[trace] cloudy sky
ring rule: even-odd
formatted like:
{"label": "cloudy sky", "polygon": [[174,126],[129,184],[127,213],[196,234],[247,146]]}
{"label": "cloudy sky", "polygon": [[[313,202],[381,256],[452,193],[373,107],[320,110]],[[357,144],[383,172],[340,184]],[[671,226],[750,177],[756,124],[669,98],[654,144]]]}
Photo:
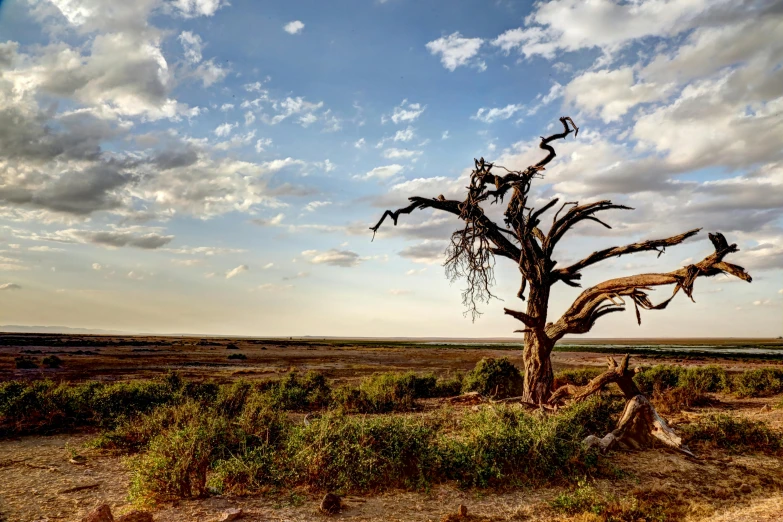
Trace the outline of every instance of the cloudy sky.
{"label": "cloudy sky", "polygon": [[[405,204],[408,196],[460,198],[474,157],[483,156],[509,168],[523,168],[541,158],[538,137],[555,129],[559,115],[571,115],[580,127],[579,137],[557,145],[558,156],[535,188],[537,206],[553,197],[580,202],[609,198],[637,209],[605,215],[613,230],[587,223],[559,247],[556,259],[565,264],[600,248],[705,227],[703,234],[658,258],[652,254],[621,258],[584,272],[585,284],[636,272],[669,271],[711,253],[706,231],[720,231],[743,249],[729,259],[753,273],[752,285],[722,277],[697,280],[694,304],[681,295],[667,310],[643,313],[641,328],[631,311],[603,319],[590,335],[601,337],[700,336],[775,336],[783,334],[783,4],[774,0],[557,0],[534,3],[508,1],[318,0],[7,0],[0,2],[0,324],[57,325],[142,332],[181,332],[247,335],[510,336],[520,325],[502,314],[502,307],[525,307],[514,297],[518,284],[515,266],[499,258],[497,296],[475,323],[463,316],[459,283],[449,284],[441,267],[445,242],[456,223],[449,217],[427,212],[401,218],[398,228],[386,227],[372,243],[369,228],[386,208]],[[552,304],[552,315],[563,311],[579,291],[558,284]],[[660,288],[652,297],[663,300],[670,290]]]}

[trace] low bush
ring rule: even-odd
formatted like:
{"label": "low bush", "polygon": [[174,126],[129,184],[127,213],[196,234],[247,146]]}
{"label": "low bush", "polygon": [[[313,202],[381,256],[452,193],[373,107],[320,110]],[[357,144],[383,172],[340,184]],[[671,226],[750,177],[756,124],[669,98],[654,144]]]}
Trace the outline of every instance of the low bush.
{"label": "low bush", "polygon": [[765,368],[759,369],[749,370],[735,376],[732,382],[732,390],[738,397],[761,397],[768,396],[783,392],[783,368]]}
{"label": "low bush", "polygon": [[227,359],[232,360],[246,360],[247,358],[248,357],[244,354],[240,353],[234,353],[228,355]]}
{"label": "low bush", "polygon": [[561,386],[568,384],[579,386],[584,386],[591,380],[605,371],[605,369],[593,368],[578,368],[576,369],[569,369],[556,373],[554,379],[554,389]]}
{"label": "low bush", "polygon": [[680,428],[687,443],[707,447],[724,449],[733,452],[745,452],[749,450],[768,453],[779,452],[783,449],[783,433],[773,430],[765,422],[734,418],[725,414],[716,414],[699,419],[697,423],[685,425]]}
{"label": "low bush", "polygon": [[21,356],[14,359],[16,369],[33,369],[38,368],[38,364],[33,358],[26,356]]}
{"label": "low bush", "polygon": [[499,398],[513,397],[521,395],[523,390],[523,377],[519,370],[506,358],[497,359],[491,358],[484,358],[479,361],[474,368],[465,377],[463,381],[463,392],[478,392],[484,395]]}
{"label": "low bush", "polygon": [[421,488],[436,478],[438,457],[437,447],[434,443],[438,425],[426,419],[407,416],[350,417],[337,413],[329,413],[305,426],[298,426],[293,429],[285,448],[290,460],[291,478],[293,482],[321,490],[333,490],[364,492],[397,487],[412,489]]}
{"label": "low bush", "polygon": [[731,382],[728,373],[721,367],[714,365],[707,365],[709,366],[686,368],[680,375],[678,385],[688,387],[700,392],[718,392],[727,391],[730,387]]}
{"label": "low bush", "polygon": [[165,499],[195,497],[206,494],[207,473],[212,463],[225,447],[229,429],[227,418],[219,415],[211,415],[207,412],[200,412],[199,416],[191,419],[182,426],[171,427],[152,438],[145,452],[131,459],[132,473],[130,491],[130,498],[135,502],[143,504]]}
{"label": "low bush", "polygon": [[270,406],[274,409],[297,411],[310,411],[323,408],[330,404],[332,389],[323,374],[311,371],[302,375],[292,372],[279,381],[272,381],[264,384],[261,388],[268,398]]}
{"label": "low bush", "polygon": [[661,390],[660,386],[656,385],[651,398],[652,403],[659,412],[666,414],[673,414],[689,408],[708,406],[716,402],[694,386],[679,386],[672,388]]}
{"label": "low bush", "polygon": [[657,385],[661,391],[678,386],[680,380],[680,376],[684,373],[685,369],[679,366],[667,365],[656,365],[651,367],[645,368],[634,376],[634,380],[641,391],[648,396],[652,394]]}
{"label": "low bush", "polygon": [[49,355],[51,356],[44,357],[41,364],[45,367],[54,369],[62,367],[63,362],[60,358],[55,355]]}
{"label": "low bush", "polygon": [[416,399],[453,396],[458,395],[462,384],[461,375],[447,380],[439,380],[433,375],[418,375],[413,372],[403,373],[386,373],[376,374],[364,379],[358,386],[345,386],[334,391],[334,403],[345,412],[368,413],[381,413],[410,411],[417,408]]}

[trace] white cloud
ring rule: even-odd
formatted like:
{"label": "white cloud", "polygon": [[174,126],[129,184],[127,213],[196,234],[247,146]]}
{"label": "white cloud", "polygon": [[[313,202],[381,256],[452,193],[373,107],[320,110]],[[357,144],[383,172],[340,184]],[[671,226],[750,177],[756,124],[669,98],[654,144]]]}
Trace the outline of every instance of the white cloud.
{"label": "white cloud", "polygon": [[43,245],[45,246],[37,246],[29,247],[28,249],[29,251],[38,252],[62,252],[65,250],[64,249],[47,246]]}
{"label": "white cloud", "polygon": [[302,251],[302,255],[312,264],[324,264],[346,268],[358,266],[361,260],[359,255],[353,251],[343,250],[331,249],[324,252],[313,250]]}
{"label": "white cloud", "polygon": [[422,155],[422,151],[412,150],[406,149],[390,148],[383,151],[382,156],[387,159],[413,159],[417,158]]}
{"label": "white cloud", "polygon": [[101,264],[97,263],[93,263],[92,266],[93,269],[97,271],[98,271],[102,270],[103,266]]}
{"label": "white cloud", "polygon": [[653,36],[673,36],[688,28],[709,3],[707,0],[642,0],[631,2],[623,2],[616,0],[554,0],[535,4],[535,11],[525,19],[525,27],[508,30],[490,42],[507,53],[516,49],[526,56],[540,55],[550,59],[554,58],[558,53],[596,47],[610,53],[618,50],[632,40]]}
{"label": "white cloud", "polygon": [[214,130],[214,134],[219,137],[226,137],[230,135],[233,129],[237,127],[236,123],[233,124],[229,123],[225,123],[220,125]]}
{"label": "white cloud", "polygon": [[332,202],[330,201],[313,201],[309,203],[304,207],[304,211],[312,212],[321,207],[327,206],[332,204]]}
{"label": "white cloud", "polygon": [[5,284],[0,284],[0,291],[9,290],[18,290],[22,288],[21,286],[15,283],[3,283]]}
{"label": "white cloud", "polygon": [[[483,42],[482,38],[464,38],[459,32],[455,32],[447,36],[437,39],[426,44],[426,47],[432,55],[440,56],[441,62],[446,69],[452,71],[461,66],[465,66],[470,64],[472,59],[477,55]],[[481,68],[481,61],[475,65]]]}
{"label": "white cloud", "polygon": [[192,63],[199,63],[202,59],[202,53],[203,43],[200,36],[189,31],[184,31],[177,37],[183,47],[186,60]]}
{"label": "white cloud", "polygon": [[208,87],[225,79],[230,71],[228,67],[223,67],[215,63],[213,59],[209,59],[198,66],[193,73],[195,77],[201,79],[203,86]]}
{"label": "white cloud", "polygon": [[251,221],[255,224],[262,226],[277,226],[281,225],[284,218],[284,213],[280,213],[275,216],[271,218],[267,219],[263,218],[257,218]]}
{"label": "white cloud", "polygon": [[242,264],[226,272],[225,277],[226,279],[230,279],[237,276],[242,273],[250,269],[247,265]]}
{"label": "white cloud", "polygon": [[362,149],[365,145],[366,143],[365,138],[361,138],[354,143],[354,147],[358,149]]}
{"label": "white cloud", "polygon": [[447,130],[443,132],[441,138],[442,140],[446,140],[449,139],[449,131]]}
{"label": "white cloud", "polygon": [[633,107],[641,103],[653,102],[663,99],[670,89],[671,85],[660,85],[652,83],[639,83],[635,82],[633,69],[628,66],[613,70],[588,71],[573,79],[565,88],[565,101],[572,104],[591,115],[599,114],[604,122],[616,121]]}
{"label": "white cloud", "polygon": [[399,106],[394,108],[391,118],[392,122],[396,124],[415,121],[427,108],[418,103],[409,103],[407,99],[404,99]]}
{"label": "white cloud", "polygon": [[262,269],[267,270],[272,268],[273,266],[274,268],[274,263],[271,262],[266,264],[262,267]]}
{"label": "white cloud", "polygon": [[446,249],[446,242],[438,240],[426,240],[421,243],[409,246],[400,251],[399,255],[410,260],[415,263],[426,264],[436,264],[443,263]]}
{"label": "white cloud", "polygon": [[201,265],[204,261],[200,259],[171,259],[171,263],[180,266],[194,266]]}
{"label": "white cloud", "polygon": [[411,276],[420,274],[426,271],[427,270],[426,266],[425,268],[419,269],[412,269],[408,270],[405,274],[407,276]]}
{"label": "white cloud", "polygon": [[225,6],[230,5],[228,0],[173,0],[172,4],[177,10],[180,15],[186,18],[201,16],[212,16],[221,8]]}
{"label": "white cloud", "polygon": [[524,105],[520,104],[510,104],[502,108],[480,108],[472,118],[479,120],[485,123],[491,123],[498,120],[503,120],[511,118],[516,113],[524,108]]}
{"label": "white cloud", "polygon": [[270,146],[272,143],[272,139],[270,138],[262,138],[257,140],[255,145],[255,149],[257,153],[260,153],[264,151],[266,147]]}
{"label": "white cloud", "polygon": [[300,33],[304,28],[305,24],[298,20],[287,23],[284,27],[284,31],[292,35]]}
{"label": "white cloud", "polygon": [[362,176],[354,176],[358,179],[381,179],[381,180],[390,178],[398,174],[405,169],[403,166],[398,164],[390,164],[392,165],[383,166],[374,168]]}

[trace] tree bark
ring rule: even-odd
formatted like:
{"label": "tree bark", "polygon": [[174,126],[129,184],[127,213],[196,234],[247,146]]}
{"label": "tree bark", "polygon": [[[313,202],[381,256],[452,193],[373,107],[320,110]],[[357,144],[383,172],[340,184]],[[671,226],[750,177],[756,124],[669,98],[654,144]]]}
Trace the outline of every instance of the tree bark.
{"label": "tree bark", "polygon": [[554,378],[550,357],[551,345],[541,339],[533,332],[525,332],[525,344],[523,352],[524,382],[522,401],[537,404],[547,403],[550,395]]}
{"label": "tree bark", "polygon": [[547,403],[551,394],[554,378],[550,355],[555,343],[544,333],[544,325],[546,321],[549,296],[549,288],[545,286],[531,286],[528,298],[527,316],[530,318],[532,325],[524,330],[524,347],[523,351],[524,381],[522,401],[537,404]]}

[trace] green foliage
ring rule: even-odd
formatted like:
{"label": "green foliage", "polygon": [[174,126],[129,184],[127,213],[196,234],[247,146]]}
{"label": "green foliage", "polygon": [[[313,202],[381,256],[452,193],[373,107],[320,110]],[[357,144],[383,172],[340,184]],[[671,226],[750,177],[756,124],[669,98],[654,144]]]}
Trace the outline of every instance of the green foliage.
{"label": "green foliage", "polygon": [[722,367],[714,365],[708,365],[708,366],[688,368],[681,373],[678,382],[679,385],[691,388],[700,392],[721,392],[730,389],[730,380],[728,374]]}
{"label": "green foliage", "polygon": [[698,444],[704,446],[725,449],[731,452],[745,452],[749,450],[768,453],[783,451],[783,433],[774,430],[762,421],[735,418],[725,414],[716,414],[699,419],[698,423],[681,426],[687,444]]}
{"label": "green foliage", "polygon": [[54,369],[62,366],[63,362],[58,356],[54,355],[49,355],[51,356],[44,357],[41,364],[45,367]]}
{"label": "green foliage", "polygon": [[182,398],[182,388],[174,388],[170,380],[120,382],[111,384],[96,382],[73,384],[59,384],[46,379],[26,383],[10,381],[0,385],[0,434],[8,432],[19,433],[48,433],[88,425],[111,427],[125,418],[148,412],[161,405],[174,403]]}
{"label": "green foliage", "polygon": [[684,373],[685,369],[679,366],[667,365],[656,365],[656,366],[645,368],[634,376],[634,380],[642,393],[648,395],[652,394],[656,386],[661,390],[672,388],[678,385],[680,380],[680,376]]}
{"label": "green foliage", "polygon": [[150,442],[146,452],[131,459],[132,474],[130,492],[130,496],[133,501],[143,504],[154,501],[175,498],[200,496],[206,493],[207,473],[215,457],[224,446],[228,429],[228,421],[226,417],[203,413],[183,425],[172,427],[156,435]]}
{"label": "green foliage", "polygon": [[442,397],[458,395],[461,387],[461,376],[446,380],[439,380],[433,375],[418,375],[413,372],[403,373],[383,373],[373,375],[363,380],[358,387],[350,386],[345,386],[336,390],[333,396],[334,403],[345,412],[368,413],[379,413],[411,411],[417,408],[416,399],[436,397]]}
{"label": "green foliage", "polygon": [[436,432],[436,425],[423,419],[410,416],[390,416],[352,417],[330,412],[306,426],[298,426],[294,428],[286,445],[293,481],[323,490],[368,491],[393,487],[414,488],[422,487],[433,479],[436,472],[437,448],[433,443]]}
{"label": "green foliage", "polygon": [[554,388],[568,384],[579,386],[584,386],[591,380],[602,373],[605,369],[591,368],[577,368],[564,370],[555,374],[555,384]]}
{"label": "green foliage", "polygon": [[227,359],[232,360],[246,360],[247,358],[248,357],[244,354],[240,353],[234,353],[228,355]]}
{"label": "green foliage", "polygon": [[732,390],[740,397],[760,397],[772,395],[783,392],[783,368],[764,368],[746,371],[735,376],[732,383]]}
{"label": "green foliage", "polygon": [[21,356],[14,359],[16,369],[33,369],[38,368],[38,364],[33,358],[26,356]]}
{"label": "green foliage", "polygon": [[595,430],[605,433],[611,423],[610,414],[619,409],[617,403],[600,397],[567,408],[557,415],[541,418],[511,407],[498,407],[468,414],[462,418],[458,432],[441,436],[440,443],[442,447],[442,470],[446,477],[456,480],[462,485],[483,487],[505,483],[520,483],[572,473],[586,467],[595,460],[594,455],[586,453],[581,443],[584,437]]}
{"label": "green foliage", "polygon": [[297,411],[310,411],[326,407],[331,399],[331,388],[325,377],[321,374],[312,371],[302,375],[292,372],[279,381],[269,383],[265,386],[270,406],[275,409]]}
{"label": "green foliage", "polygon": [[521,373],[506,357],[498,359],[488,358],[481,359],[471,371],[465,377],[463,384],[463,392],[470,392],[475,391],[487,396],[494,396],[498,398],[512,397],[521,395],[523,390],[523,378]]}

